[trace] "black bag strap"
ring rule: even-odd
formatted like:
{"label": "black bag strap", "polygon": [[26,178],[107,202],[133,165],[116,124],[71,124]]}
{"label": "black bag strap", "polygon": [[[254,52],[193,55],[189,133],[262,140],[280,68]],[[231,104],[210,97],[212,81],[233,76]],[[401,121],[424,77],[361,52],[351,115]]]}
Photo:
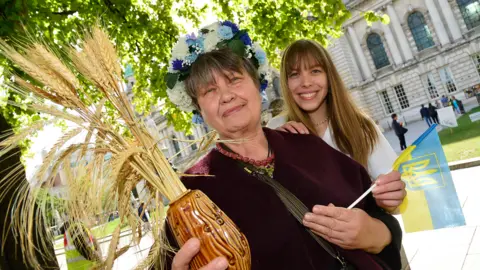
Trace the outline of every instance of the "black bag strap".
{"label": "black bag strap", "polygon": [[[292,193],[281,184],[268,175],[265,171],[259,169],[250,164],[238,161],[246,172],[273,188],[274,191],[284,204],[290,213],[294,216],[297,221],[303,225],[302,221],[305,214],[309,212],[308,208]],[[312,232],[309,228],[305,227],[306,230],[327,253],[335,259],[341,264],[341,270],[354,270],[355,268],[344,259],[337,250],[332,247],[326,240]]]}

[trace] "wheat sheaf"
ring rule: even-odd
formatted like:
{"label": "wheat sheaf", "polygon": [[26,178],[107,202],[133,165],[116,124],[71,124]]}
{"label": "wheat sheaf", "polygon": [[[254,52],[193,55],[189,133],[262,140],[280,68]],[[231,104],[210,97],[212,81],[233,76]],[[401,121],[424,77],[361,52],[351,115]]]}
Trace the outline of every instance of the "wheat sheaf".
{"label": "wheat sheaf", "polygon": [[[140,240],[135,232],[141,223],[136,209],[131,206],[131,191],[139,181],[145,180],[151,195],[145,203],[153,206],[155,214],[151,214],[152,234],[155,243],[148,257],[136,267],[141,270],[154,264],[163,266],[164,251],[171,248],[166,244],[163,228],[165,216],[161,195],[172,202],[187,190],[158,146],[158,142],[147,130],[142,120],[138,119],[126,94],[122,80],[122,70],[114,46],[105,31],[97,25],[85,33],[79,49],[71,48],[62,51],[62,57],[54,50],[43,42],[33,42],[19,46],[12,46],[0,39],[0,52],[29,76],[12,75],[13,79],[5,84],[11,90],[28,97],[33,101],[27,106],[33,111],[50,115],[50,120],[38,121],[11,136],[0,135],[0,158],[16,146],[32,131],[58,120],[68,121],[69,127],[45,156],[44,162],[29,185],[18,186],[19,180],[18,167],[0,181],[0,187],[18,189],[16,198],[3,198],[6,193],[0,189],[0,199],[9,199],[13,217],[11,228],[22,247],[24,260],[34,267],[39,259],[35,251],[42,250],[53,239],[50,233],[42,235],[32,229],[34,224],[41,222],[48,228],[51,224],[41,217],[50,203],[42,194],[45,190],[53,186],[57,174],[62,173],[66,181],[62,210],[70,219],[81,223],[89,229],[95,226],[94,217],[107,211],[119,210],[120,223],[114,230],[107,254],[96,263],[96,269],[112,269],[114,260]],[[120,247],[121,225],[129,225],[133,235],[131,243]],[[119,119],[116,125],[104,119],[104,106],[112,106]],[[94,99],[80,82],[79,77],[87,80],[101,96],[101,100]],[[68,144],[69,140],[80,132],[86,133],[85,139],[81,143]],[[33,239],[41,239],[40,244],[35,245]],[[122,129],[117,128],[118,123],[122,123]],[[55,256],[50,253],[43,256]],[[107,154],[112,158],[106,159]]]}

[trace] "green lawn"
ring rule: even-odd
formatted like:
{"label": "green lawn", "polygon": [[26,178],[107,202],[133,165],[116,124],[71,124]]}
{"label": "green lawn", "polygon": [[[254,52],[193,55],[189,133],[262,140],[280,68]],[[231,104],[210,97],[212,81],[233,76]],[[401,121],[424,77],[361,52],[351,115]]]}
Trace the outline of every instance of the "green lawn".
{"label": "green lawn", "polygon": [[[120,223],[120,219],[118,217],[117,219],[99,226],[93,229],[92,228],[92,233],[97,240],[104,237],[111,235],[119,224]],[[122,227],[121,231],[124,231],[130,229],[128,225],[129,224],[123,224]],[[55,249],[62,248],[63,246],[63,242],[55,245]],[[64,237],[62,236],[64,235],[60,235],[55,237],[55,240],[57,240]]]}
{"label": "green lawn", "polygon": [[476,107],[467,114],[464,115],[457,119],[458,123],[458,127],[454,128],[446,128],[438,133],[448,161],[450,162],[472,158],[480,156],[480,120],[472,123],[468,115],[476,112],[480,112],[480,107]]}

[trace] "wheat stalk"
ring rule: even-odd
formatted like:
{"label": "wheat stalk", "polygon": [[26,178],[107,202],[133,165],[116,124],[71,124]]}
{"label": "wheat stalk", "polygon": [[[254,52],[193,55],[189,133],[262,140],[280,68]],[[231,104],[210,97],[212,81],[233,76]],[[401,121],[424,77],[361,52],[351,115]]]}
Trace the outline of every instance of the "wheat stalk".
{"label": "wheat stalk", "polygon": [[[62,206],[72,219],[81,220],[87,227],[93,225],[92,218],[105,211],[110,211],[116,204],[122,222],[127,222],[133,227],[140,223],[137,213],[131,209],[130,200],[131,192],[140,181],[144,180],[150,191],[157,198],[151,202],[156,206],[157,212],[152,223],[154,228],[158,233],[153,234],[156,251],[139,265],[150,266],[155,261],[163,261],[164,250],[172,250],[166,243],[163,229],[164,219],[163,202],[159,199],[158,192],[170,200],[174,200],[184,193],[186,189],[162,152],[157,146],[158,142],[148,131],[142,120],[137,118],[123,88],[121,69],[114,46],[110,41],[107,34],[98,27],[94,27],[90,32],[86,33],[80,50],[70,49],[66,52],[73,67],[65,64],[52,49],[41,42],[35,42],[18,50],[0,40],[0,52],[35,79],[35,83],[30,83],[20,76],[15,76],[15,81],[7,83],[10,89],[26,96],[32,96],[32,104],[26,105],[35,111],[51,115],[52,121],[39,121],[15,135],[7,138],[7,134],[0,135],[4,140],[0,142],[0,146],[5,147],[0,152],[0,158],[32,132],[58,119],[65,119],[74,124],[55,144],[45,158],[44,162],[36,174],[37,181],[33,188],[28,186],[15,186],[18,180],[14,171],[4,179],[0,179],[0,187],[15,188],[22,192],[12,203],[14,219],[11,225],[17,238],[23,247],[25,260],[31,263],[36,262],[35,250],[46,246],[50,239],[33,231],[33,224],[42,220],[38,218],[52,202],[42,200],[39,187],[52,187],[58,173],[62,173],[66,182],[65,199]],[[105,101],[112,105],[124,124],[123,128],[129,131],[131,137],[121,134],[117,128],[104,119],[102,112],[104,101],[96,102],[92,105],[90,97],[83,90],[75,74],[79,74],[91,82]],[[107,256],[97,267],[111,268],[115,259],[126,251],[129,246],[118,247],[120,227],[115,230]],[[80,132],[85,132],[87,136],[83,142],[65,147],[68,142]],[[46,100],[69,109],[63,110],[44,104]],[[42,237],[41,247],[34,246],[32,240],[36,237]],[[106,162],[105,156],[109,152],[112,158]],[[138,243],[140,238],[134,237],[131,241]],[[80,96],[86,97],[86,101],[81,101]]]}

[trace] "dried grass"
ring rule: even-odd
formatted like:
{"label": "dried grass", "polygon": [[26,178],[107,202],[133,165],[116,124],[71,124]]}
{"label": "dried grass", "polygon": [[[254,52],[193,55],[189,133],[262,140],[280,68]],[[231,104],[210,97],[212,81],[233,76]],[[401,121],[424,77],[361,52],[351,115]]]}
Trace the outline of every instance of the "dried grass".
{"label": "dried grass", "polygon": [[[165,250],[172,249],[166,243],[163,230],[164,220],[163,202],[159,198],[159,194],[173,201],[187,190],[157,145],[158,141],[150,135],[142,120],[137,118],[123,88],[121,68],[113,45],[110,41],[107,34],[98,27],[94,27],[91,31],[86,33],[81,50],[70,49],[66,52],[73,67],[65,64],[57,55],[53,49],[40,42],[34,42],[17,50],[0,39],[0,52],[18,66],[35,80],[34,85],[18,75],[7,87],[21,94],[33,96],[33,104],[27,105],[30,109],[53,117],[51,121],[39,121],[12,136],[10,133],[0,134],[2,148],[0,158],[4,158],[7,152],[33,132],[54,121],[61,119],[68,120],[72,126],[55,144],[45,157],[44,162],[35,175],[34,185],[18,186],[21,168],[15,168],[4,179],[0,179],[0,187],[6,189],[17,189],[19,196],[11,200],[13,219],[11,226],[17,239],[23,248],[23,258],[29,265],[38,265],[34,250],[45,250],[52,239],[50,234],[42,235],[33,230],[33,223],[50,227],[51,223],[40,218],[52,203],[44,198],[42,189],[52,187],[56,176],[60,173],[65,183],[65,197],[62,205],[71,220],[79,221],[90,229],[94,224],[93,219],[101,213],[118,208],[121,223],[128,222],[132,227],[141,223],[136,210],[131,207],[131,191],[140,181],[145,180],[151,194],[155,194],[156,198],[151,203],[157,210],[152,221],[154,232],[155,250],[140,266],[149,267],[155,262],[162,262]],[[97,266],[108,269],[112,267],[114,260],[126,252],[131,244],[119,247],[120,227],[115,230],[107,256]],[[102,95],[104,100],[97,102],[92,106],[83,102],[78,96],[86,96],[75,74],[78,74],[91,82]],[[127,129],[133,136],[129,137],[119,133],[114,125],[105,120],[101,112],[105,102],[112,104]],[[81,132],[85,132],[87,135],[84,142],[67,146],[68,142]],[[63,110],[51,105],[46,105],[46,100],[70,110]],[[7,193],[0,188],[0,200]],[[113,156],[107,161],[104,156],[109,152]],[[40,244],[34,245],[33,239],[41,239]],[[132,241],[137,244],[141,240],[135,236]]]}

